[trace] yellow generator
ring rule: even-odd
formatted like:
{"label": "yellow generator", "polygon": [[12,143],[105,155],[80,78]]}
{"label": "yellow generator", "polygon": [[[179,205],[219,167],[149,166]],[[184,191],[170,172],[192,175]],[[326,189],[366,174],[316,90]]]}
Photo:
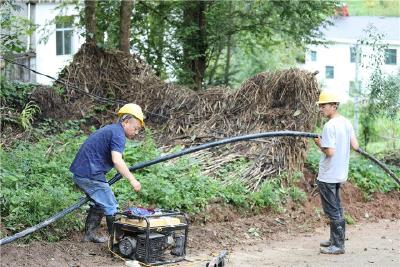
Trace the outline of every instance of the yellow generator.
{"label": "yellow generator", "polygon": [[139,261],[149,265],[159,265],[177,262],[185,259],[186,252],[188,229],[188,219],[186,214],[181,212],[159,210],[148,214],[140,214],[140,212],[130,212],[118,213],[114,223],[110,240],[111,250],[125,258]]}

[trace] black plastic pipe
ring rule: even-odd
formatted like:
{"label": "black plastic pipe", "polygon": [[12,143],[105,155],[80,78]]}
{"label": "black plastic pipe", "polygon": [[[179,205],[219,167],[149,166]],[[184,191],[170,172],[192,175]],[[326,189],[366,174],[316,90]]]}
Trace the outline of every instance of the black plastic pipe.
{"label": "black plastic pipe", "polygon": [[[233,137],[207,143],[197,146],[185,149],[179,152],[166,155],[160,157],[149,161],[139,163],[129,168],[130,171],[134,171],[140,169],[165,161],[202,150],[230,143],[245,141],[262,138],[285,137],[293,137],[314,138],[318,137],[318,134],[312,133],[292,131],[278,131],[276,132],[267,132]],[[7,237],[0,240],[0,246],[9,243],[34,232],[54,222],[75,210],[79,208],[90,200],[88,197],[82,197],[78,202],[66,209],[56,214],[42,222],[36,225],[26,229],[12,236]],[[375,162],[381,167],[393,178],[400,184],[398,179],[395,174],[388,169],[385,165],[361,150],[358,151],[358,152]],[[116,174],[113,178],[109,180],[109,184],[112,185],[122,178],[121,174]]]}
{"label": "black plastic pipe", "polygon": [[364,151],[360,148],[356,151],[365,157],[372,161],[379,166],[391,177],[396,181],[399,186],[400,186],[400,181],[398,177],[396,177],[396,174],[390,170],[387,166],[371,155],[370,155]]}
{"label": "black plastic pipe", "polygon": [[[296,137],[315,138],[319,135],[312,133],[292,131],[277,131],[275,132],[266,132],[239,136],[227,138],[216,141],[210,142],[183,150],[182,151],[170,154],[145,162],[140,163],[133,166],[128,169],[131,171],[133,171],[168,160],[192,153],[202,150],[218,146],[236,142],[245,141],[262,138],[283,137]],[[116,174],[113,178],[109,180],[109,184],[111,185],[118,181],[118,180],[122,178],[121,174]]]}

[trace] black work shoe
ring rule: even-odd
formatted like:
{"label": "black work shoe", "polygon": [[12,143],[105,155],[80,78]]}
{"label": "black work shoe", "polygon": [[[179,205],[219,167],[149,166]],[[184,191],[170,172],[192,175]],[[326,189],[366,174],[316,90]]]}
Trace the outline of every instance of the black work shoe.
{"label": "black work shoe", "polygon": [[324,248],[320,248],[320,253],[325,254],[335,254],[333,255],[343,254],[345,253],[345,249],[344,248],[340,248],[332,245],[331,246]]}
{"label": "black work shoe", "polygon": [[320,244],[321,247],[328,247],[332,245],[332,244],[331,240],[327,240],[325,241],[321,241]]}
{"label": "black work shoe", "polygon": [[88,234],[89,233],[85,233],[85,234],[82,241],[85,242],[102,243],[104,243],[108,241],[108,238],[106,237],[97,236]]}

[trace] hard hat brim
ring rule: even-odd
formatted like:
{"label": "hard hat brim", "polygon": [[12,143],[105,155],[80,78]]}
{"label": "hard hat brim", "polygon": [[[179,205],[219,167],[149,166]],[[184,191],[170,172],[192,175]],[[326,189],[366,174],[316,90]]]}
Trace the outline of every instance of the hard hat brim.
{"label": "hard hat brim", "polygon": [[316,102],[317,105],[320,104],[335,103],[340,103],[340,101],[333,101],[329,100],[331,101],[320,101]]}
{"label": "hard hat brim", "polygon": [[136,119],[140,122],[142,127],[145,127],[145,125],[144,121],[138,118],[132,114],[128,113],[119,113],[117,114],[119,118],[120,117],[126,114],[127,115],[129,115]]}
{"label": "hard hat brim", "polygon": [[133,116],[133,118],[137,119],[141,124],[142,127],[146,126],[145,125],[144,121],[131,114],[129,114]]}

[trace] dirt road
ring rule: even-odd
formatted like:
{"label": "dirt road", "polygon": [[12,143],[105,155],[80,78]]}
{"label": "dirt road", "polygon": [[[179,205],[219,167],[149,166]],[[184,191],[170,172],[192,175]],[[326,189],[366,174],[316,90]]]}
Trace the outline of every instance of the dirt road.
{"label": "dirt road", "polygon": [[[203,223],[201,218],[194,218],[197,223],[191,224],[189,232],[187,258],[194,260],[201,260],[203,264],[186,263],[180,266],[204,266],[212,257],[209,252],[217,253],[226,248],[229,252],[226,266],[256,267],[261,266],[392,266],[400,266],[400,196],[397,191],[385,194],[376,194],[371,197],[372,201],[365,202],[361,193],[349,183],[344,189],[343,199],[347,213],[358,223],[347,226],[346,255],[319,255],[319,241],[328,237],[327,220],[317,212],[320,207],[319,198],[310,196],[301,206],[295,203],[286,205],[285,212],[278,214],[266,211],[257,215],[234,213],[229,206],[223,207],[219,205],[211,206],[205,214],[216,217],[211,222]],[[0,246],[0,266],[52,266],[56,267],[87,266],[125,266],[124,262],[117,258],[112,258],[106,244],[81,243],[82,231],[72,231],[68,236],[58,242],[33,241],[24,245],[22,241]],[[103,221],[102,229],[104,234],[107,229]]]}
{"label": "dirt road", "polygon": [[[327,238],[328,228],[319,228],[313,233],[294,234],[280,233],[271,240],[261,240],[253,237],[240,244],[229,248],[229,255],[225,262],[228,267],[265,266],[395,266],[400,266],[400,220],[382,220],[378,222],[360,223],[348,226],[346,246],[346,255],[325,255],[319,254],[319,241]],[[97,244],[88,244],[82,247],[82,243],[74,241],[63,241],[55,243],[35,242],[28,245],[7,245],[1,248],[1,266],[126,266],[120,259],[112,258],[104,246]],[[205,266],[205,262],[213,257],[207,250],[203,251],[190,249],[187,258],[195,262],[179,264],[179,266]]]}
{"label": "dirt road", "polygon": [[240,246],[233,249],[229,256],[229,261],[227,261],[227,266],[326,266],[400,266],[400,221],[395,221],[383,220],[378,223],[371,223],[348,226],[346,246],[346,254],[342,255],[327,255],[319,254],[319,241],[327,237],[328,229],[319,228],[314,234],[307,234],[292,236],[282,236],[283,241],[272,241],[260,242],[250,246]]}

